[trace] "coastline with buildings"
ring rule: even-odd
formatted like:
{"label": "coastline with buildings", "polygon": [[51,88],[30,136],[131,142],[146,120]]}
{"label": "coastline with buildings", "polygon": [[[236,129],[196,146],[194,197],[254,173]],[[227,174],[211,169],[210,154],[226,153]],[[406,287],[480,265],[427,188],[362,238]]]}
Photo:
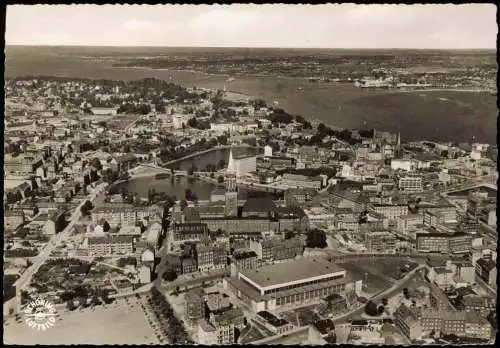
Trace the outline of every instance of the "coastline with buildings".
{"label": "coastline with buildings", "polygon": [[[496,66],[494,50],[249,48],[187,47],[24,46],[6,46],[5,106],[4,129],[4,337],[7,344],[269,345],[448,345],[493,343],[497,333],[497,216],[498,148],[495,140],[496,110]],[[184,8],[180,12],[163,5],[150,17],[135,9],[134,21],[119,7],[105,15],[89,6],[66,16],[38,6],[36,20],[74,23],[65,27],[68,37],[78,38],[74,30],[86,16],[105,18],[112,38],[119,27],[131,44],[144,35],[152,43],[166,36],[170,43],[208,37],[221,44],[213,25],[220,29],[230,24],[235,30],[223,30],[225,39],[239,34],[238,43],[250,40],[239,29],[253,35],[277,25],[285,28],[283,13],[289,20],[289,42],[269,31],[269,44],[300,42],[305,23],[326,28],[342,5],[303,6],[299,12],[252,6],[252,11],[233,10],[233,6]],[[397,5],[379,13],[391,14],[376,26],[366,26],[367,7],[350,6],[335,25],[346,28],[356,22],[356,36],[366,27],[373,36],[382,28],[398,32],[408,45],[419,35],[415,20],[392,24],[390,18],[408,18]],[[443,24],[463,23],[455,31],[464,42],[484,27],[459,18],[462,7],[433,16],[422,7],[415,18],[426,18],[426,28],[436,33],[428,43],[443,45]],[[21,6],[9,8],[11,18],[30,23],[30,14]],[[313,45],[335,38],[319,35],[306,41]],[[462,18],[486,18],[469,10]],[[353,45],[358,43],[347,28],[345,38]],[[89,36],[95,28],[84,21]]]}

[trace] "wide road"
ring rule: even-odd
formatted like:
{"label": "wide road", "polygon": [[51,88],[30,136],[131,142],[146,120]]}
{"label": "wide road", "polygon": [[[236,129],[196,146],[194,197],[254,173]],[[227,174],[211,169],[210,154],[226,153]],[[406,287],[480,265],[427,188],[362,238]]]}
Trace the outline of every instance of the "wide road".
{"label": "wide road", "polygon": [[[375,302],[380,301],[383,297],[388,298],[399,292],[401,292],[403,288],[408,287],[412,283],[412,279],[416,272],[426,266],[420,265],[408,273],[405,277],[400,280],[396,281],[390,288],[371,298],[371,300]],[[364,306],[360,307],[360,308],[353,310],[338,317],[333,319],[335,324],[341,323],[352,317],[357,317],[361,316],[364,312]]]}
{"label": "wide road", "polygon": [[[53,236],[44,248],[37,256],[32,259],[33,264],[27,269],[15,283],[17,296],[20,296],[20,292],[27,284],[31,279],[33,275],[48,258],[53,250],[65,239],[68,238],[72,230],[73,225],[78,222],[81,216],[81,208],[84,204],[86,200],[85,200],[76,207],[71,216],[68,224],[63,231]],[[97,196],[107,185],[105,184],[101,184],[94,189],[86,199],[92,202]]]}

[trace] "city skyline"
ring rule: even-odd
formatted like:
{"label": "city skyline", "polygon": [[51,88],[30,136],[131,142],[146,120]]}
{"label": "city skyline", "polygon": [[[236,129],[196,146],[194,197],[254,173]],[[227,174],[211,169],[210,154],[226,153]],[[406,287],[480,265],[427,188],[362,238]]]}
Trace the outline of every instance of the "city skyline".
{"label": "city skyline", "polygon": [[[199,6],[191,5],[134,5],[120,6],[110,5],[95,7],[98,5],[39,5],[33,6],[13,5],[7,7],[5,40],[7,45],[64,46],[206,47],[291,48],[370,49],[495,49],[497,32],[495,6],[490,4],[446,5],[369,5],[337,4],[333,5],[232,5],[228,6],[212,5]],[[35,24],[28,27],[22,24],[28,21]],[[93,22],[94,26],[88,26],[89,20]]]}

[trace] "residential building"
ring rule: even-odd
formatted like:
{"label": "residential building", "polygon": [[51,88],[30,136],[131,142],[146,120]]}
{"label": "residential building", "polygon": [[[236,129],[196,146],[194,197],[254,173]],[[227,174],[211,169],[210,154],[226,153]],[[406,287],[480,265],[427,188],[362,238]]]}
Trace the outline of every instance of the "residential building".
{"label": "residential building", "polygon": [[285,320],[277,317],[273,314],[267,311],[261,311],[256,314],[253,320],[262,326],[263,326],[275,335],[280,335],[285,333],[293,329],[294,327],[292,324]]}
{"label": "residential building", "polygon": [[394,321],[396,325],[403,333],[407,337],[411,340],[420,339],[423,332],[421,324],[416,313],[408,308],[405,304],[401,304],[398,308],[394,313]]}
{"label": "residential building", "polygon": [[195,240],[200,241],[208,237],[208,229],[207,224],[203,223],[175,223],[171,226],[175,242],[184,241]]}
{"label": "residential building", "polygon": [[134,237],[126,235],[108,235],[101,237],[102,236],[88,237],[88,244],[89,256],[95,256],[99,257],[108,256],[131,255],[134,249],[133,247]]}
{"label": "residential building", "polygon": [[289,187],[294,188],[308,188],[318,190],[320,190],[322,186],[322,178],[318,176],[319,177],[310,177],[302,175],[284,173],[281,182]]}
{"label": "residential building", "polygon": [[203,245],[199,243],[196,247],[197,265],[199,273],[200,272],[204,272],[212,270],[214,267],[214,249],[210,246]]}
{"label": "residential building", "polygon": [[496,266],[496,262],[491,259],[487,258],[482,258],[477,261],[475,266],[476,274],[482,280],[487,284],[492,287],[496,287],[497,270]]}
{"label": "residential building", "polygon": [[22,209],[15,209],[5,210],[5,207],[4,210],[4,228],[7,230],[13,230],[24,223],[25,219],[25,215]]}
{"label": "residential building", "polygon": [[408,215],[408,205],[404,204],[372,204],[371,203],[370,208],[377,213],[381,214],[388,218],[390,220],[395,220],[399,217]]}
{"label": "residential building", "polygon": [[422,177],[418,176],[407,176],[399,178],[398,185],[399,189],[406,192],[419,192],[423,191],[423,181]]}
{"label": "residential building", "polygon": [[231,258],[231,276],[236,276],[240,271],[249,270],[257,268],[259,264],[258,260],[258,256],[255,251],[246,249],[240,249],[234,251]]}
{"label": "residential building", "polygon": [[483,316],[479,313],[474,311],[470,311],[465,314],[465,336],[469,337],[482,339],[486,340],[490,340],[492,337],[492,327],[490,322]]}
{"label": "residential building", "polygon": [[316,194],[315,189],[307,188],[290,188],[285,191],[285,201],[287,207],[294,207],[298,206],[300,207],[307,203],[311,201]]}
{"label": "residential building", "polygon": [[365,246],[369,252],[380,253],[396,253],[396,236],[388,231],[369,231],[364,234],[365,240]]}

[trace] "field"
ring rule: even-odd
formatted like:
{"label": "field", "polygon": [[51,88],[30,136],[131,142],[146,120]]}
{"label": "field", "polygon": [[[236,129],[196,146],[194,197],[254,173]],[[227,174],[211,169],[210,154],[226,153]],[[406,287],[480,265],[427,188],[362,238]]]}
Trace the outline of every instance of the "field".
{"label": "field", "polygon": [[96,307],[95,310],[89,309],[67,313],[61,313],[61,317],[54,326],[45,331],[37,331],[29,328],[23,320],[19,323],[10,322],[8,326],[4,324],[4,342],[8,344],[32,345],[39,344],[43,345],[72,344],[153,344],[157,343],[153,330],[148,324],[144,313],[139,306],[130,307],[124,301],[120,301],[106,308]]}

